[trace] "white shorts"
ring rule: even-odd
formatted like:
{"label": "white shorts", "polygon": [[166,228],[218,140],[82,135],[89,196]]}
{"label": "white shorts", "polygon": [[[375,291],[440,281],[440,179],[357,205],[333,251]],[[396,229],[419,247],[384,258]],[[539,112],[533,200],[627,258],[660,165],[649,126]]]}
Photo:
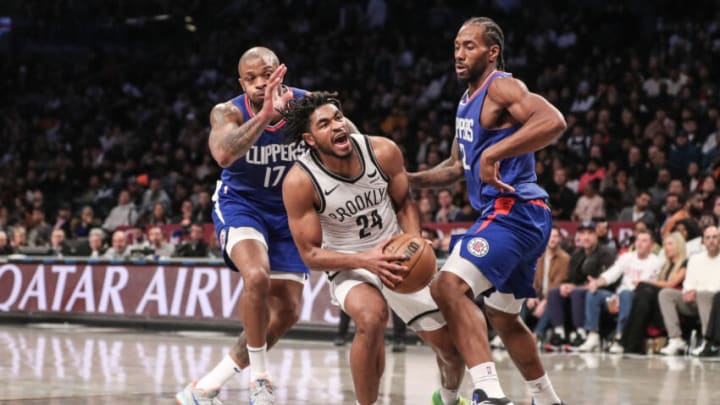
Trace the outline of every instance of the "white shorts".
{"label": "white shorts", "polygon": [[[268,249],[267,241],[261,232],[251,227],[230,227],[227,237],[226,250],[227,255],[230,256],[233,246],[242,240],[255,240],[264,245],[266,250]],[[307,273],[292,272],[270,271],[270,280],[283,280],[294,281],[304,285],[308,277]]]}
{"label": "white shorts", "polygon": [[[462,279],[470,288],[475,297],[494,287],[491,283],[473,263],[460,256],[460,245],[458,242],[455,246],[440,271],[452,273]],[[517,314],[520,312],[525,299],[518,299],[512,294],[495,291],[485,298],[485,304],[499,311],[511,314]]]}
{"label": "white shorts", "polygon": [[416,331],[431,331],[441,328],[446,322],[437,305],[431,297],[429,287],[424,288],[417,292],[410,294],[402,294],[394,292],[383,285],[378,276],[365,269],[355,269],[348,271],[340,271],[330,281],[330,289],[333,302],[345,310],[344,302],[353,287],[365,283],[372,285],[379,290],[386,300],[391,309],[411,328]]}

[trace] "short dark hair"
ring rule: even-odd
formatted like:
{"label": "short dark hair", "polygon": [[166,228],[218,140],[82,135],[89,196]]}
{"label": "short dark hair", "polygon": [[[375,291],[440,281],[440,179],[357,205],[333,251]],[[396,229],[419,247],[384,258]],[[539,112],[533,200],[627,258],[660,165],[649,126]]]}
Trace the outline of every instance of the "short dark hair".
{"label": "short dark hair", "polygon": [[493,20],[487,17],[473,17],[463,22],[463,26],[470,24],[477,24],[484,27],[483,40],[489,45],[497,45],[500,49],[498,58],[496,62],[497,67],[500,71],[505,69],[505,63],[503,54],[504,50],[504,33],[498,24]]}
{"label": "short dark hair", "polygon": [[342,107],[340,102],[337,98],[338,93],[334,92],[318,91],[320,92],[313,92],[299,99],[294,99],[289,102],[285,110],[281,112],[286,121],[285,131],[287,143],[298,143],[303,140],[302,134],[309,131],[309,119],[313,112],[321,106],[328,104],[333,104],[342,112]]}

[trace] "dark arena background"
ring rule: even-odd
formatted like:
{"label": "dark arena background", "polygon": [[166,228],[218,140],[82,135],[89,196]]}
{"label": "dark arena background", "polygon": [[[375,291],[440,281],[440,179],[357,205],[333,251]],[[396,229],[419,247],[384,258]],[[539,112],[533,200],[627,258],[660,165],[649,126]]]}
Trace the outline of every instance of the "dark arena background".
{"label": "dark arena background", "polygon": [[[540,356],[555,389],[566,404],[720,404],[720,263],[716,258],[720,204],[720,5],[717,1],[489,0],[480,1],[308,0],[250,1],[188,0],[26,1],[4,0],[0,4],[0,404],[174,404],[176,392],[207,373],[228,354],[242,328],[239,309],[244,279],[226,266],[213,223],[215,187],[222,171],[208,149],[211,108],[242,93],[238,80],[238,58],[254,45],[271,48],[288,69],[284,82],[301,89],[336,91],[346,114],[363,133],[390,138],[401,148],[408,173],[433,168],[452,155],[457,105],[467,86],[456,78],[453,48],[458,29],[470,16],[489,16],[503,28],[505,69],[560,110],[568,126],[560,138],[535,153],[536,180],[549,194],[547,201],[559,237],[539,260],[535,286],[540,297],[528,301],[519,315],[536,338]],[[344,326],[323,272],[313,271],[304,285],[298,322],[266,356],[276,404],[356,404],[349,358],[355,328]],[[430,403],[441,378],[432,350],[392,315],[386,329],[386,360],[377,405]],[[440,265],[447,259],[452,235],[465,232],[481,214],[472,207],[463,181],[444,188],[410,189],[420,213],[424,237],[431,241]],[[650,232],[653,253],[664,269],[646,277],[620,269],[618,278],[595,294],[590,282],[635,251],[637,236]],[[501,386],[514,404],[531,404],[533,395],[492,327],[488,336],[467,336],[463,339],[489,339]],[[225,404],[248,404],[250,373],[247,369],[228,381],[218,396]],[[472,398],[473,382],[467,373],[459,391],[464,398]],[[482,295],[475,302],[484,310]]]}

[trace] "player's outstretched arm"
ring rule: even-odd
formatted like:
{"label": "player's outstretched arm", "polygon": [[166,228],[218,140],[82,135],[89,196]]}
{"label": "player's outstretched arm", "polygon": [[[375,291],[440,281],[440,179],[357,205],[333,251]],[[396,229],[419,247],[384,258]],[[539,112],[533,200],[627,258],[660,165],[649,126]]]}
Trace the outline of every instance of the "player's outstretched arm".
{"label": "player's outstretched arm", "polygon": [[412,173],[408,173],[408,178],[410,186],[414,188],[435,188],[448,186],[463,178],[463,168],[457,140],[455,139],[452,146],[451,152],[451,156],[433,168],[423,171]]}
{"label": "player's outstretched arm", "polygon": [[282,81],[288,68],[281,64],[271,75],[265,89],[265,95],[262,109],[256,116],[244,123],[241,111],[230,102],[218,104],[212,110],[210,116],[211,131],[208,141],[210,150],[213,157],[222,168],[228,167],[236,160],[244,155],[258,139],[265,127],[279,116],[277,110],[281,109],[292,97],[292,91],[286,91],[280,95]]}
{"label": "player's outstretched arm", "polygon": [[371,146],[382,171],[388,178],[388,192],[396,212],[399,224],[405,233],[411,233],[420,234],[421,228],[419,211],[409,192],[409,181],[408,174],[405,169],[402,153],[399,147],[391,139],[380,137],[370,137]]}
{"label": "player's outstretched arm", "polygon": [[523,125],[515,133],[490,147],[482,153],[480,161],[480,176],[483,182],[494,186],[500,190],[512,189],[500,181],[496,165],[500,160],[536,151],[546,146],[558,138],[565,130],[567,125],[563,116],[555,107],[542,97],[529,91],[522,81],[512,78],[499,78],[492,81],[487,92],[487,97],[492,101],[508,111],[511,116]]}
{"label": "player's outstretched arm", "polygon": [[[326,271],[340,271],[364,268],[380,276],[383,281],[390,285],[395,285],[399,282],[407,271],[406,267],[394,263],[405,258],[399,254],[383,254],[382,249],[388,240],[366,252],[350,254],[322,248],[322,230],[318,213],[315,207],[319,205],[319,197],[307,173],[297,163],[289,172],[284,181],[282,191],[284,204],[287,212],[289,227],[295,243],[304,262],[311,270]],[[354,222],[348,222],[348,232],[357,232],[352,227]]]}

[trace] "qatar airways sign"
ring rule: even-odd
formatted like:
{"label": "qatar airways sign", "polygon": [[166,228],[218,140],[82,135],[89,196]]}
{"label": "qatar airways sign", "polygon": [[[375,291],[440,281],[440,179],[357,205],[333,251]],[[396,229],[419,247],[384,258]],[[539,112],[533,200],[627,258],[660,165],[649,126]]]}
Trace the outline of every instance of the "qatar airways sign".
{"label": "qatar airways sign", "polygon": [[[161,318],[182,318],[238,321],[239,317],[237,308],[242,289],[242,280],[238,273],[219,267],[183,266],[68,264],[9,264],[0,265],[0,312],[23,312],[61,314],[65,313],[84,314],[102,314],[104,318],[115,315],[124,319],[135,317],[144,319]],[[337,308],[330,305],[328,286],[323,273],[312,273],[303,290],[303,305],[300,322],[311,323],[337,323]]]}

